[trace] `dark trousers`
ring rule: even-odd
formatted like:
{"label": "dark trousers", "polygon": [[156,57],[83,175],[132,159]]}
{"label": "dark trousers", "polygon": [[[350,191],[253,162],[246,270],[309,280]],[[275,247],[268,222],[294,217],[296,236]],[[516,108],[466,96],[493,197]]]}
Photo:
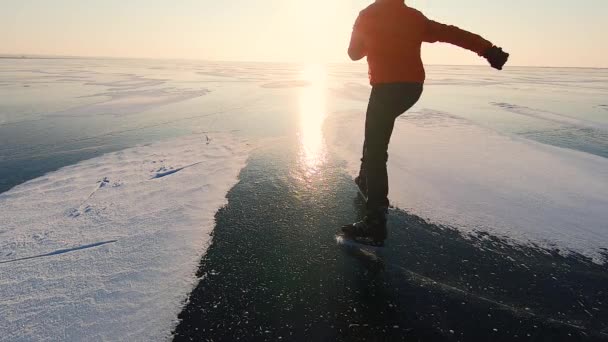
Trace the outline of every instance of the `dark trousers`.
{"label": "dark trousers", "polygon": [[360,175],[367,183],[367,193],[368,197],[367,206],[368,216],[379,212],[389,207],[388,192],[388,176],[387,171],[388,147],[396,118],[412,107],[419,100],[424,86],[420,83],[388,83],[373,86],[368,106],[365,125],[365,137]]}

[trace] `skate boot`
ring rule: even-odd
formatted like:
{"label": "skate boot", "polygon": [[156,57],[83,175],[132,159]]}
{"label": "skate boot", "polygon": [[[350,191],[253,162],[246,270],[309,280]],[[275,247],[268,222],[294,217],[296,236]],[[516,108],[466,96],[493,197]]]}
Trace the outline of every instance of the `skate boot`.
{"label": "skate boot", "polygon": [[345,238],[351,239],[359,243],[376,247],[380,247],[384,246],[384,242],[387,237],[386,217],[383,215],[375,215],[373,216],[366,216],[362,221],[343,226],[341,229]]}

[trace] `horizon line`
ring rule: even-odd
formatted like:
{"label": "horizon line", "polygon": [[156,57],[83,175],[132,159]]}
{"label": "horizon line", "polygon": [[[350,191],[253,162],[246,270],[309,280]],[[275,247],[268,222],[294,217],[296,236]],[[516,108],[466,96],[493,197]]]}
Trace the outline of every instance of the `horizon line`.
{"label": "horizon line", "polygon": [[[278,61],[244,60],[222,60],[214,59],[192,58],[179,58],[157,57],[137,57],[97,56],[62,55],[47,54],[29,54],[7,53],[0,53],[0,59],[86,59],[109,60],[145,60],[168,61],[188,61],[211,62],[240,63],[293,64],[302,65],[308,62],[294,61]],[[550,66],[528,65],[509,65],[510,68],[552,68],[575,69],[608,69],[608,66],[599,67],[589,66]],[[478,67],[485,67],[481,64],[426,64],[424,65],[441,66],[455,66]],[[363,64],[362,62],[336,61],[321,62],[320,64]]]}

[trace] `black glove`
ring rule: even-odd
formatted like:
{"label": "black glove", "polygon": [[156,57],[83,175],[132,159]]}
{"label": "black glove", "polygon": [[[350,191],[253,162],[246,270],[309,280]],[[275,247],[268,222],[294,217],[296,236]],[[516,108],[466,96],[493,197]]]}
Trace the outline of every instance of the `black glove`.
{"label": "black glove", "polygon": [[503,51],[501,47],[493,46],[491,48],[487,49],[483,55],[483,57],[487,59],[491,66],[496,69],[501,70],[509,58],[509,54]]}

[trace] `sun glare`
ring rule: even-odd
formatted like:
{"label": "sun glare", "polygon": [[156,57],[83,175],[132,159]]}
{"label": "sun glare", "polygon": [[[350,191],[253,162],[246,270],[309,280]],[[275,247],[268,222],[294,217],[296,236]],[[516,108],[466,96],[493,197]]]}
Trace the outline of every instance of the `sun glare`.
{"label": "sun glare", "polygon": [[324,121],[326,117],[326,79],[327,77],[325,68],[320,65],[310,65],[302,70],[302,78],[308,82],[310,86],[302,88],[300,95],[300,126],[299,137],[301,149],[300,154],[300,163],[305,169],[305,174],[310,177],[319,171],[319,167],[324,163],[326,157],[325,144],[322,130]]}

